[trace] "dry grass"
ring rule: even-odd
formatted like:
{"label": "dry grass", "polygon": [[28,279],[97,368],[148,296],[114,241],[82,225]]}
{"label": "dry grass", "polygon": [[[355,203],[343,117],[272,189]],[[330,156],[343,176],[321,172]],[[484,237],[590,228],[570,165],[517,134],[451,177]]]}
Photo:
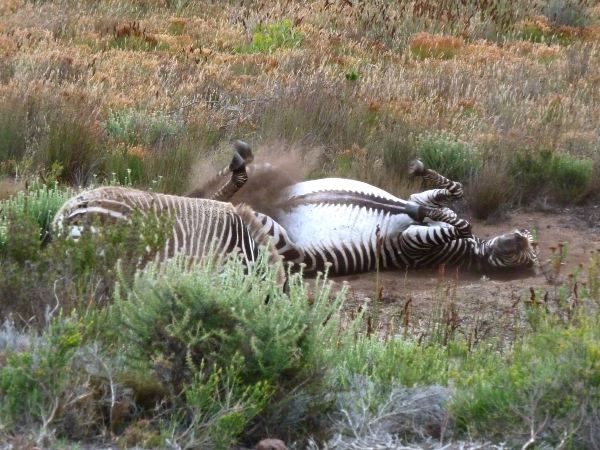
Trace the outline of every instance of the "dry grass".
{"label": "dry grass", "polygon": [[[147,185],[161,175],[170,190],[182,191],[193,182],[192,159],[223,162],[231,138],[243,138],[252,142],[259,155],[261,146],[280,141],[288,148],[322,148],[314,175],[339,174],[363,179],[397,191],[407,184],[403,164],[413,156],[415,139],[424,133],[450,133],[485,155],[492,153],[508,167],[515,153],[546,149],[600,162],[598,125],[593,118],[600,116],[599,30],[597,9],[579,1],[566,5],[468,1],[455,8],[430,2],[403,2],[393,6],[386,2],[298,2],[235,4],[216,2],[202,6],[193,2],[142,2],[119,0],[98,3],[73,1],[29,2],[16,0],[3,3],[0,24],[0,97],[5,105],[21,98],[40,106],[34,121],[28,115],[22,124],[23,155],[2,154],[2,159],[27,159],[30,174],[38,173],[53,157],[43,140],[52,117],[79,117],[99,156],[87,165],[102,178],[120,170],[104,162],[116,150],[142,162],[137,184]],[[110,117],[136,114],[138,126],[119,134],[106,132]],[[0,112],[0,150],[16,131],[7,130]],[[181,158],[173,170],[165,168],[175,147]],[[65,174],[64,179],[84,183],[86,176]],[[500,188],[509,181],[506,177],[494,183]],[[512,200],[501,194],[496,201]]]}

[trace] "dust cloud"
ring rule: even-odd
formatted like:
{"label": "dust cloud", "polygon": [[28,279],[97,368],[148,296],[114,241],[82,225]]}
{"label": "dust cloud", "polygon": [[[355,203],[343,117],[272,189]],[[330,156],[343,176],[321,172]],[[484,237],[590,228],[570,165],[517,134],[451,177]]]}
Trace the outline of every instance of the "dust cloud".
{"label": "dust cloud", "polygon": [[[233,197],[230,201],[234,204],[245,203],[255,210],[272,216],[275,212],[280,193],[287,187],[295,183],[305,180],[310,173],[319,167],[323,148],[319,147],[308,148],[280,143],[273,143],[253,147],[254,161],[247,166],[248,181]],[[198,162],[193,171],[193,180],[203,180],[203,182],[190,189],[188,196],[203,198],[208,197],[227,182],[229,178],[229,173],[219,177],[218,173],[225,165],[219,166],[215,163],[207,160]],[[233,156],[233,150],[230,146],[229,153]]]}

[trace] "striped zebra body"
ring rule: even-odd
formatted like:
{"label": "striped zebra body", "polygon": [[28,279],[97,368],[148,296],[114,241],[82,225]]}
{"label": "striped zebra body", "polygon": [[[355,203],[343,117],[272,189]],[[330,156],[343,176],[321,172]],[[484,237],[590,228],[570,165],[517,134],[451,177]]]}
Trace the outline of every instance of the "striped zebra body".
{"label": "striped zebra body", "polygon": [[349,274],[370,271],[378,268],[385,269],[409,267],[419,267],[409,249],[401,249],[402,236],[404,231],[419,223],[412,213],[411,203],[398,198],[382,190],[361,182],[353,180],[332,178],[309,181],[295,184],[283,192],[278,211],[274,218],[281,227],[286,230],[290,239],[303,253],[302,261],[306,266],[306,272],[322,270],[329,266],[330,274]]}
{"label": "striped zebra body", "polygon": [[[441,196],[438,189],[412,195],[407,202],[380,189],[355,180],[331,178],[293,184],[281,194],[274,217],[262,221],[266,233],[276,237],[275,246],[285,260],[304,264],[307,273],[328,269],[331,274],[342,275],[371,271],[378,269],[433,268],[443,264],[483,270],[511,267],[527,267],[537,260],[531,249],[531,235],[525,231],[517,231],[488,240],[472,236],[470,223],[458,217],[442,200],[448,196],[445,191]],[[422,205],[423,209],[415,211],[414,204]]]}
{"label": "striped zebra body", "polygon": [[[359,181],[337,178],[329,178],[289,184],[273,166],[263,164],[256,168],[254,178],[259,185],[249,190],[245,184],[248,179],[245,165],[240,166],[236,161],[252,161],[251,153],[241,146],[242,153],[237,153],[228,169],[232,176],[230,187],[243,170],[244,181],[232,187],[221,188],[214,195],[229,201],[232,197],[261,192],[262,203],[254,204],[255,214],[262,227],[262,231],[271,237],[276,250],[288,262],[303,264],[307,273],[329,268],[330,273],[339,275],[363,272],[379,269],[436,267],[443,264],[483,270],[528,267],[537,263],[537,258],[533,250],[531,233],[519,230],[488,240],[483,240],[472,236],[470,222],[459,218],[449,206],[452,201],[463,197],[462,184],[448,179],[416,160],[409,165],[409,172],[435,184],[437,188],[413,194],[405,201],[383,190]],[[270,192],[279,185],[284,186],[278,195]],[[200,189],[189,195],[203,195],[208,190]],[[271,183],[265,193],[265,179]]]}
{"label": "striped zebra body", "polygon": [[65,231],[74,237],[78,237],[82,230],[93,227],[97,223],[115,222],[127,219],[136,209],[144,215],[166,216],[173,218],[173,228],[171,234],[166,241],[164,249],[156,255],[156,259],[170,258],[178,252],[198,260],[203,259],[212,249],[218,257],[239,252],[248,265],[256,260],[261,246],[271,248],[270,261],[275,262],[281,260],[272,246],[270,238],[262,230],[263,226],[257,219],[251,209],[243,205],[236,206],[218,201],[174,196],[121,187],[102,187],[81,193],[66,202],[58,212],[54,220],[55,229]]}

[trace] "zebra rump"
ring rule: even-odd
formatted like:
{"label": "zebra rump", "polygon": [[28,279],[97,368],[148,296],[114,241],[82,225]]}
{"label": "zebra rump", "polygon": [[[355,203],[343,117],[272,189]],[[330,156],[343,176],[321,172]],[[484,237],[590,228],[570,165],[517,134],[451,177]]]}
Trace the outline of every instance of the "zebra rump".
{"label": "zebra rump", "polygon": [[252,209],[245,205],[236,205],[213,200],[181,197],[122,187],[102,187],[85,191],[65,202],[54,218],[53,225],[56,234],[78,238],[85,231],[94,231],[95,226],[129,219],[134,211],[139,211],[143,216],[151,214],[157,217],[170,217],[173,221],[173,228],[165,243],[164,248],[155,255],[155,260],[164,260],[178,253],[186,255],[195,260],[201,260],[210,254],[220,257],[240,253],[247,266],[256,261],[261,247],[267,248],[269,264],[278,264],[281,259]]}

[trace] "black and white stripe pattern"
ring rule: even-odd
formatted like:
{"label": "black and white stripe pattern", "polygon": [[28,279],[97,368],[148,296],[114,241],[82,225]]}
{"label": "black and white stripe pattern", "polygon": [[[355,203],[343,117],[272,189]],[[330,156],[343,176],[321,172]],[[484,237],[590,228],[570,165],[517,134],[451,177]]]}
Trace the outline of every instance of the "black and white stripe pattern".
{"label": "black and white stripe pattern", "polygon": [[251,209],[242,205],[235,207],[231,204],[205,199],[196,199],[156,193],[121,187],[102,187],[82,193],[67,201],[58,212],[54,220],[55,229],[77,237],[96,223],[103,224],[127,219],[136,209],[144,215],[151,214],[158,216],[164,215],[173,219],[172,233],[166,241],[164,249],[156,255],[156,259],[170,258],[178,252],[199,260],[208,255],[212,249],[218,257],[239,252],[248,264],[256,261],[261,246],[269,247],[271,251],[271,261],[275,262],[281,260],[272,248],[270,239],[262,230],[262,225],[257,219]]}
{"label": "black and white stripe pattern", "polygon": [[[489,240],[483,240],[472,236],[470,222],[458,218],[455,212],[448,207],[453,201],[463,197],[462,183],[449,180],[417,160],[412,163],[409,172],[435,184],[437,188],[414,194],[406,201],[368,184],[353,180],[330,178],[290,184],[268,206],[252,205],[259,211],[268,211],[269,215],[255,213],[261,225],[261,231],[271,237],[276,250],[287,262],[303,264],[307,273],[328,269],[331,274],[349,274],[381,269],[435,267],[443,264],[477,268],[481,270],[528,267],[536,263],[537,259],[531,245],[531,235],[526,231],[517,231]],[[272,179],[268,172],[269,165],[263,165],[261,179]],[[226,191],[228,201],[240,187]],[[273,175],[279,175],[272,166]],[[229,171],[235,164],[235,156]]]}
{"label": "black and white stripe pattern", "polygon": [[[458,217],[447,205],[463,196],[463,189],[460,183],[449,180],[419,162],[412,166],[415,173],[438,184],[439,188],[411,195],[408,202],[397,198],[382,190],[353,180],[333,179],[314,180],[293,185],[282,194],[274,217],[268,219],[284,231],[278,231],[278,249],[295,248],[293,259],[286,255],[285,260],[304,263],[306,273],[329,268],[330,273],[339,275],[357,273],[379,269],[435,267],[444,264],[482,270],[529,267],[537,262],[530,233],[522,229],[486,241],[472,236],[470,223]],[[272,229],[266,229],[266,233],[273,234]]]}

